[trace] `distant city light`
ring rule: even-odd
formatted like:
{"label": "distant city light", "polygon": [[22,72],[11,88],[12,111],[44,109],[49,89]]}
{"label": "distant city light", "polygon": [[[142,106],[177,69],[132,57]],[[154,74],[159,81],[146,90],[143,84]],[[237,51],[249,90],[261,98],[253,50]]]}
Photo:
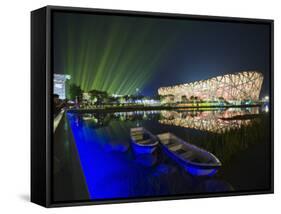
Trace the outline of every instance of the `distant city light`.
{"label": "distant city light", "polygon": [[264,109],[264,110],[266,113],[269,112],[269,107],[266,105]]}
{"label": "distant city light", "polygon": [[158,100],[150,99],[139,99],[132,101],[137,104],[147,104],[151,105],[155,104],[159,104],[159,101]]}
{"label": "distant city light", "polygon": [[124,95],[116,94],[112,94],[112,97],[117,98],[118,97],[122,97]]}

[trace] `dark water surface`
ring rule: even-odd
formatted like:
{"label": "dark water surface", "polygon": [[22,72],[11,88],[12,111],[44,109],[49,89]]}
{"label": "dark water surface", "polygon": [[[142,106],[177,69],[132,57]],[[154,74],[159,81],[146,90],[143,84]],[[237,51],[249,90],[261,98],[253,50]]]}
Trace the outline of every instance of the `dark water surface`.
{"label": "dark water surface", "polygon": [[[153,196],[159,196],[185,194],[238,191],[263,190],[269,187],[270,158],[269,133],[269,115],[258,108],[230,109],[190,110],[164,111],[146,111],[103,113],[66,113],[72,131],[81,166],[85,179],[91,200],[102,199],[129,198]],[[130,140],[130,128],[143,127],[155,134],[171,132],[186,141],[202,148],[214,154],[222,162],[222,166],[214,176],[192,176],[163,152],[160,146],[153,154],[137,154],[132,148]]]}

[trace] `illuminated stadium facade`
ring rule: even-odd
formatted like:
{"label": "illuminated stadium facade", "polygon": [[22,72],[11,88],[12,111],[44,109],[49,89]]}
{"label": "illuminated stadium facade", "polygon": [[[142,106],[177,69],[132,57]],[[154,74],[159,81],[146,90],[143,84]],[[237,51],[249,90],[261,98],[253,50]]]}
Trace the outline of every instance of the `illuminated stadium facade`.
{"label": "illuminated stadium facade", "polygon": [[224,100],[230,102],[243,101],[247,100],[254,101],[258,101],[263,81],[263,76],[260,72],[254,71],[244,71],[238,73],[232,74],[228,74],[221,76],[214,77],[207,80],[196,81],[191,83],[181,84],[173,86],[166,87],[162,87],[158,89],[158,94],[163,97],[163,102],[169,103],[170,102],[180,102],[187,101],[193,99],[199,100],[208,101]]}

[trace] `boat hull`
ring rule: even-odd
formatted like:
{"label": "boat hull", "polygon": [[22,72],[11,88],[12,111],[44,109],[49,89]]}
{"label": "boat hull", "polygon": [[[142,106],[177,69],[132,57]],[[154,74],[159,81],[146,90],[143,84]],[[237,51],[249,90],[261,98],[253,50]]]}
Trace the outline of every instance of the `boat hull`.
{"label": "boat hull", "polygon": [[132,147],[135,153],[140,154],[149,154],[153,153],[156,149],[157,148],[156,145],[152,145],[151,147],[151,145],[147,146],[140,145],[137,143],[133,141],[132,142]]}
{"label": "boat hull", "polygon": [[[151,133],[144,128],[143,127],[139,127],[137,128],[132,128],[131,131],[131,144],[133,149],[136,154],[150,154],[154,152],[157,148],[157,146],[159,142],[157,138]],[[142,135],[146,134],[147,136],[148,134],[149,138],[145,140],[146,139],[139,139],[135,136],[134,136],[136,133]],[[152,142],[147,143],[146,140],[151,140]]]}
{"label": "boat hull", "polygon": [[214,175],[217,171],[219,167],[211,167],[205,166],[207,167],[201,166],[197,166],[190,163],[186,162],[179,158],[171,152],[166,147],[162,145],[163,149],[167,155],[181,166],[190,174],[194,176],[210,176]]}
{"label": "boat hull", "polygon": [[[211,153],[184,141],[171,133],[165,133],[157,135],[160,142],[161,148],[162,146],[164,152],[172,159],[185,169],[188,173],[194,176],[211,176],[215,174],[221,165],[220,161]],[[202,161],[191,161],[195,159]],[[186,154],[182,156],[183,152]],[[180,153],[176,152],[180,150]]]}

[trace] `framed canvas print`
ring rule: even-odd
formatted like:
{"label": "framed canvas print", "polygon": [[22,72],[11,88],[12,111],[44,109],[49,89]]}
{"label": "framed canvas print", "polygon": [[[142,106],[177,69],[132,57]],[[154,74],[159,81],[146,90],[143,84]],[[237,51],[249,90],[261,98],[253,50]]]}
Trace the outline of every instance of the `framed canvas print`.
{"label": "framed canvas print", "polygon": [[273,193],[273,20],[188,15],[49,6],[31,12],[31,201],[47,207],[109,203],[242,195],[251,194]]}

